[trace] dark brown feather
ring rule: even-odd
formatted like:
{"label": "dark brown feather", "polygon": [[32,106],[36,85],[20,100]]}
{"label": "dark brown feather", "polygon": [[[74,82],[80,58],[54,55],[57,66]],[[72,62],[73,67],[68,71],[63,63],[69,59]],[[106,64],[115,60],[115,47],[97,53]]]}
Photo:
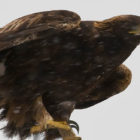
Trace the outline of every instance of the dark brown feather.
{"label": "dark brown feather", "polygon": [[[0,108],[4,109],[1,115],[1,119],[5,119],[9,122],[5,128],[5,131],[9,137],[18,134],[23,138],[30,135],[29,130],[31,127],[37,123],[43,126],[44,122],[48,120],[52,115],[55,120],[60,121],[66,121],[68,120],[73,109],[74,104],[76,109],[89,107],[106,99],[124,90],[129,84],[131,80],[131,73],[129,69],[121,64],[129,57],[131,53],[140,42],[140,36],[129,34],[129,30],[140,24],[140,17],[136,16],[121,16],[100,22],[94,21],[81,21],[79,16],[75,13],[68,11],[61,10],[59,11],[52,11],[33,14],[20,18],[3,27],[0,31]],[[16,110],[20,106],[20,113]],[[67,102],[71,104],[71,106],[67,106]],[[57,130],[49,132],[54,132],[54,136]]]}

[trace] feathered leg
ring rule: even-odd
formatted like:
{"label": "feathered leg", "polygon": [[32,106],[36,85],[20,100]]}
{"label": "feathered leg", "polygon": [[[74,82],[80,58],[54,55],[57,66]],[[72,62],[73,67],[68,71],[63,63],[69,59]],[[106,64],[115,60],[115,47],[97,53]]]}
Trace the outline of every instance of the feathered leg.
{"label": "feathered leg", "polygon": [[[59,104],[52,106],[50,106],[52,107],[46,110],[50,111],[48,110],[54,110],[54,112],[49,112],[51,115],[53,119],[47,120],[46,125],[46,126],[47,127],[43,128],[42,129],[40,125],[36,126],[33,126],[31,129],[31,133],[44,132],[42,131],[48,130],[48,133],[46,133],[46,139],[51,140],[49,139],[54,139],[60,136],[61,137],[65,140],[79,140],[80,138],[75,135],[69,123],[69,118],[71,113],[73,110],[75,106],[75,103],[70,101],[67,101],[63,102]],[[78,128],[78,125],[75,123],[71,121],[70,122],[71,123],[77,128]],[[51,133],[50,135],[49,129],[52,129]],[[59,131],[56,131],[57,130]]]}

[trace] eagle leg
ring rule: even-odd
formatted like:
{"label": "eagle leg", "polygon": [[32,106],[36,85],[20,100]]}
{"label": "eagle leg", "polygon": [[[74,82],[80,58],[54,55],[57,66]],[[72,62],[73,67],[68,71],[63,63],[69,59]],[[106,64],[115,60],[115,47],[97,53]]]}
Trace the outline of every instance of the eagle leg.
{"label": "eagle leg", "polygon": [[48,120],[46,123],[46,125],[43,129],[41,125],[37,125],[32,127],[31,126],[30,133],[35,133],[42,132],[47,129],[55,128],[60,129],[70,130],[72,128],[66,123],[68,122],[62,121],[58,122],[60,121]]}
{"label": "eagle leg", "polygon": [[47,122],[48,128],[56,128],[61,129],[70,130],[71,128],[68,124],[67,122],[63,121],[56,121],[50,120]]}
{"label": "eagle leg", "polygon": [[[60,134],[63,139],[64,140],[81,140],[81,139],[80,137],[76,137],[76,136],[72,129],[68,123],[64,121],[59,121],[49,120],[48,122],[47,120],[46,126],[47,124],[46,129],[58,129],[58,130]],[[30,131],[31,133],[35,133],[42,132],[44,131],[41,126],[37,125],[39,126],[33,126]]]}
{"label": "eagle leg", "polygon": [[[33,126],[30,130],[31,133],[36,134],[34,133],[46,132],[46,138],[50,137],[50,130],[58,130],[58,132],[63,139],[66,140],[79,140],[82,138],[76,137],[76,136],[72,129],[72,128],[76,128],[76,129],[79,133],[79,127],[77,123],[73,121],[69,120],[71,112],[73,111],[75,106],[75,102],[71,101],[64,101],[58,104],[55,104],[49,108],[46,108],[47,112],[48,110],[53,119],[46,120],[43,128],[41,125],[39,125]],[[55,135],[55,133],[52,134]],[[51,111],[54,110],[56,111]]]}
{"label": "eagle leg", "polygon": [[[64,140],[81,140],[81,138],[80,137],[76,137],[75,133],[73,132],[72,127],[76,128],[77,131],[79,131],[79,127],[77,123],[73,121],[70,120],[68,123],[64,121],[65,122],[59,122],[50,120],[48,124],[50,129],[50,127],[53,128],[57,128],[60,134],[63,139]],[[72,124],[72,126],[70,125],[68,124]]]}

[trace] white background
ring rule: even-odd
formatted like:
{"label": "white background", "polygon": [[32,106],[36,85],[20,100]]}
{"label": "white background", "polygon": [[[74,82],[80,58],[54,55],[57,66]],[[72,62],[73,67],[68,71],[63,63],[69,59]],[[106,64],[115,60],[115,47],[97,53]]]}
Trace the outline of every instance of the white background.
{"label": "white background", "polygon": [[[131,85],[124,92],[88,109],[75,111],[72,115],[72,119],[78,122],[80,126],[80,136],[82,136],[83,140],[140,140],[140,112],[139,108],[140,104],[140,64],[139,66],[140,60],[140,45],[137,48],[125,63],[132,71],[133,75],[133,79]],[[114,16],[124,14],[129,14],[140,15],[140,0],[0,0],[0,27],[15,19],[24,15],[30,14],[36,12],[51,10],[58,9],[64,9],[71,10],[77,12],[81,16],[82,20],[100,20],[108,18]],[[4,133],[0,133],[0,140],[8,140],[3,134]],[[1,127],[3,124],[1,122]],[[13,138],[15,140],[18,138]]]}

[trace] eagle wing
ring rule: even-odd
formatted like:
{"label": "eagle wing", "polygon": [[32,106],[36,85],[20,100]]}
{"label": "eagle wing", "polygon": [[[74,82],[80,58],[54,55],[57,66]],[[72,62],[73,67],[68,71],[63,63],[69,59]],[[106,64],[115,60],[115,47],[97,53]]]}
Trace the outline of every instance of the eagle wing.
{"label": "eagle wing", "polygon": [[[39,40],[43,43],[43,41],[49,40],[51,36],[51,32],[54,36],[56,32],[69,32],[74,29],[78,27],[80,23],[80,17],[76,14],[72,12],[62,10],[58,11],[52,11],[37,13],[22,17],[18,19],[13,21],[5,26],[0,30],[0,68],[4,70],[0,75],[0,89],[5,91],[0,93],[0,108],[3,108],[5,110],[1,113],[0,120],[7,118],[8,122],[4,130],[7,134],[10,137],[16,133],[17,133],[22,137],[29,135],[29,128],[36,122],[42,125],[46,123],[46,118],[50,117],[47,111],[42,102],[42,97],[40,100],[40,96],[35,91],[31,91],[35,88],[30,84],[35,82],[32,81],[38,81],[37,85],[41,83],[39,80],[32,80],[28,77],[35,74],[38,78],[45,79],[37,73],[39,72],[43,74],[43,72],[39,70],[44,70],[41,66],[43,62],[39,62],[43,57],[49,54],[50,47],[46,46],[46,54],[48,50],[48,54],[40,55],[40,58],[36,56],[37,52],[33,52],[37,49],[38,53],[40,50],[42,45]],[[14,92],[9,92],[12,88]],[[34,99],[36,96],[39,96],[38,98]],[[23,130],[27,130],[28,129],[27,133]],[[35,69],[35,73],[33,72]],[[42,89],[45,90],[45,88]]]}
{"label": "eagle wing", "polygon": [[41,33],[50,29],[52,29],[64,31],[69,31],[79,26],[79,25],[81,21],[79,15],[73,12],[64,10],[54,10],[56,11],[51,11],[36,13],[22,17],[11,22],[5,26],[0,30],[0,51],[11,47],[19,45],[24,43],[29,42],[33,40],[43,39],[45,36],[42,34]]}

